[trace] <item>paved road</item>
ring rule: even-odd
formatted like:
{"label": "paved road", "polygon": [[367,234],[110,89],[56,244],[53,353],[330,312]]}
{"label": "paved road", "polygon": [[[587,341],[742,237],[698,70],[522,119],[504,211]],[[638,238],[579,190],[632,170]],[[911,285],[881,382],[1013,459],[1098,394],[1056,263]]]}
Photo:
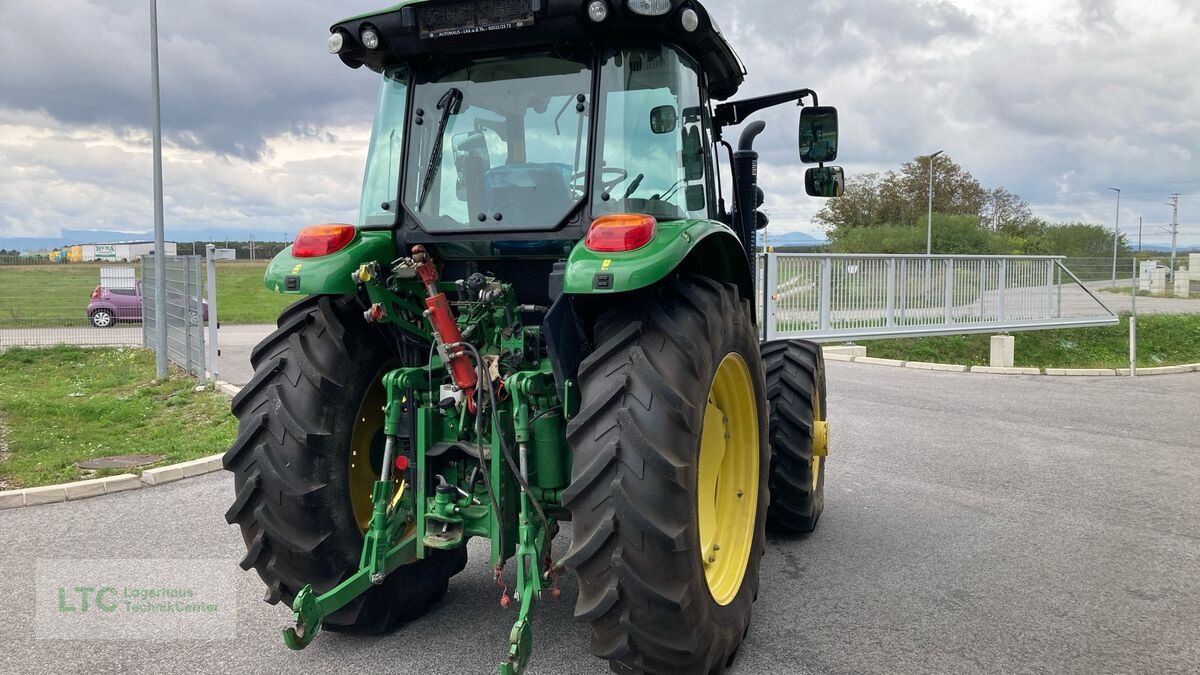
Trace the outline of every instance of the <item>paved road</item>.
{"label": "paved road", "polygon": [[[809,672],[1195,672],[1200,669],[1200,423],[1200,374],[1133,379],[1020,377],[933,373],[831,362],[830,405],[834,426],[826,511],[817,533],[805,539],[771,539],[763,566],[763,589],[735,674]],[[156,488],[79,502],[0,512],[0,617],[4,629],[3,672],[22,672],[276,672],[304,669],[335,672],[488,673],[502,652],[513,613],[498,608],[496,590],[478,554],[431,616],[383,639],[324,634],[304,653],[287,652],[278,633],[290,618],[286,610],[260,603],[263,589],[256,577],[235,567],[244,550],[237,532],[221,518],[232,497],[229,475],[222,473]],[[107,641],[63,643],[33,639],[31,599],[37,558],[223,558],[240,596],[237,634],[224,641],[149,643]],[[570,620],[575,586],[567,581],[563,601],[545,603],[536,615],[534,673],[605,673],[604,665],[587,655],[588,630]]]}

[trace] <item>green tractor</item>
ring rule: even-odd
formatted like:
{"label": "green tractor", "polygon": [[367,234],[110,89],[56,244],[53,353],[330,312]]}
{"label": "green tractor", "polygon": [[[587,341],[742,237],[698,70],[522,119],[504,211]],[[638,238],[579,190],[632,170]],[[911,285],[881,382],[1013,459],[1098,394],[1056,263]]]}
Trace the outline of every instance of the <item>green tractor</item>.
{"label": "green tractor", "polygon": [[[283,632],[287,647],[302,649],[324,630],[379,633],[424,615],[446,592],[449,579],[465,567],[471,538],[487,540],[489,566],[516,616],[499,673],[525,672],[532,651],[534,606],[570,571],[578,581],[575,618],[592,626],[591,651],[620,673],[716,673],[726,669],[749,627],[767,526],[791,533],[812,531],[822,511],[826,445],[824,367],[819,347],[802,341],[759,343],[754,237],[766,223],[753,143],[766,124],[747,124],[735,150],[723,136],[758,110],[787,103],[800,105],[800,150],[810,196],[839,196],[844,176],[836,166],[837,114],[807,89],[733,102],[745,71],[709,13],[697,0],[411,0],[334,24],[327,48],[351,68],[367,67],[382,77],[357,224],[307,227],[268,267],[266,286],[299,297],[251,356],[256,375],[233,401],[240,436],[224,458],[237,492],[226,518],[240,527],[248,551],[241,566],[262,576],[270,603],[288,602],[295,622]],[[570,522],[570,545],[551,546],[562,522]],[[733,185],[729,208],[721,189],[724,170]]]}

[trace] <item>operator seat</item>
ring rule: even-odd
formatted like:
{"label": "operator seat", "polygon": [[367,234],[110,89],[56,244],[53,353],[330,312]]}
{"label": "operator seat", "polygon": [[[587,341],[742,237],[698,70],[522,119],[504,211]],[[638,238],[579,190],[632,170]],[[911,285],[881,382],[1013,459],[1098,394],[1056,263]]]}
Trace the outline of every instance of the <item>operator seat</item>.
{"label": "operator seat", "polygon": [[573,171],[569,165],[561,163],[523,163],[499,166],[488,170],[485,175],[485,201],[487,212],[490,217],[500,214],[506,218],[513,218],[513,228],[550,229],[568,213],[573,204],[570,182]]}

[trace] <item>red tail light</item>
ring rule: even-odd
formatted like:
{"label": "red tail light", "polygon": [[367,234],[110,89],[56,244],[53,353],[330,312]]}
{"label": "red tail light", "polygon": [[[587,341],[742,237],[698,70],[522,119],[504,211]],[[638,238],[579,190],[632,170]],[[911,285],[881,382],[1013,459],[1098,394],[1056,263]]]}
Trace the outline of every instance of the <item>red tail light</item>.
{"label": "red tail light", "polygon": [[94,290],[91,295],[91,299],[97,299],[101,297],[102,291],[102,286],[97,286]]}
{"label": "red tail light", "polygon": [[326,224],[307,227],[299,232],[292,246],[292,256],[302,258],[326,256],[341,250],[351,243],[357,233],[354,226],[342,224]]}
{"label": "red tail light", "polygon": [[585,240],[586,249],[596,252],[622,252],[636,250],[648,244],[654,237],[657,221],[653,216],[638,214],[621,214],[601,217],[593,221]]}

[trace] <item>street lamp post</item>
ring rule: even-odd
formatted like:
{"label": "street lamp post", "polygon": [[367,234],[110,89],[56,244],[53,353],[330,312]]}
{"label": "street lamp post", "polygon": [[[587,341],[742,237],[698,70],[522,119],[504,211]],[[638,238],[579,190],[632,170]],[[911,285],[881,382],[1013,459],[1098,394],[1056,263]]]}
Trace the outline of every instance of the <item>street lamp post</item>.
{"label": "street lamp post", "polygon": [[153,119],[152,132],[154,224],[155,243],[154,248],[154,311],[156,355],[156,379],[165,380],[168,374],[167,365],[166,286],[165,237],[163,210],[161,116],[159,72],[158,26],[156,0],[150,1],[151,63],[151,80]]}
{"label": "street lamp post", "polygon": [[1111,283],[1112,287],[1116,287],[1116,277],[1119,230],[1120,198],[1121,188],[1108,187],[1108,189],[1116,192],[1117,196],[1116,216],[1114,228],[1113,253],[1112,264],[1112,279]]}
{"label": "street lamp post", "polygon": [[933,177],[934,159],[945,152],[940,150],[930,155],[928,205],[927,234],[927,256],[932,254],[932,210],[933,188]]}

